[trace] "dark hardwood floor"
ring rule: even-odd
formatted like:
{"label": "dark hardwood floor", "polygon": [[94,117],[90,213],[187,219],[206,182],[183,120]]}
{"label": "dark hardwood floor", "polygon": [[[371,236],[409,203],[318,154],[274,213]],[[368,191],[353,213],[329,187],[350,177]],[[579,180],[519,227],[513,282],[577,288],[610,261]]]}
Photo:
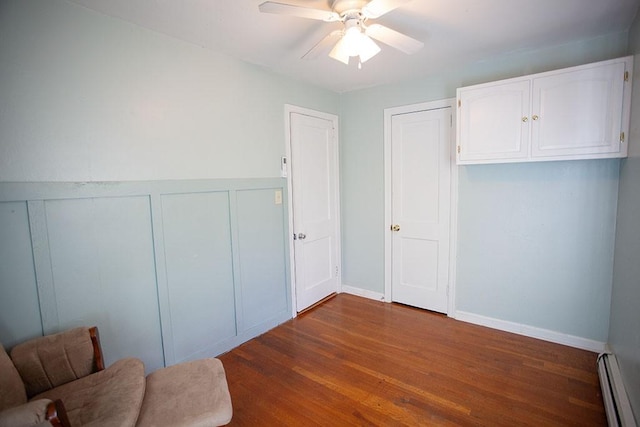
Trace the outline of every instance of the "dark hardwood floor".
{"label": "dark hardwood floor", "polygon": [[596,354],[589,352],[456,321],[445,316],[397,304],[384,303],[344,294],[340,295],[220,357],[225,367],[234,409],[231,425],[271,426],[292,425],[365,425],[369,426],[418,425],[551,426],[558,425],[595,426],[607,425],[596,370]]}

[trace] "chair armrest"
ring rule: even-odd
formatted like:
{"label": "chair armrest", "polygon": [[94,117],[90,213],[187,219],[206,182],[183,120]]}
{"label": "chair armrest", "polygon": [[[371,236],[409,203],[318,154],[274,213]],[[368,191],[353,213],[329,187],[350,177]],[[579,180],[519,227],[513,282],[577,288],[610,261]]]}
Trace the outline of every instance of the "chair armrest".
{"label": "chair armrest", "polygon": [[94,352],[94,360],[96,371],[101,371],[105,369],[104,361],[100,342],[98,328],[95,326],[89,328],[89,332]]}
{"label": "chair armrest", "polygon": [[54,427],[69,427],[71,426],[67,415],[66,410],[61,400],[57,399],[47,405],[46,416],[46,420]]}
{"label": "chair armrest", "polygon": [[[64,427],[69,426],[64,407],[60,410],[56,407],[57,403],[47,399],[38,399],[0,412],[0,427],[14,427],[45,426],[50,425],[56,427]],[[64,412],[64,417],[66,424],[61,424],[61,420],[56,424],[50,420],[60,420],[59,413]],[[50,411],[55,411],[56,417],[48,418]]]}

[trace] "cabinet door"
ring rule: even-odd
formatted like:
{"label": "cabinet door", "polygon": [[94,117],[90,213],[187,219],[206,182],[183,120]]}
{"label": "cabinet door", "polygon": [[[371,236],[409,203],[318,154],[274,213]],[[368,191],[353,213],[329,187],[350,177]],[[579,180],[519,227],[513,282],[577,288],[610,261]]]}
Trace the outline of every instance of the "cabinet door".
{"label": "cabinet door", "polygon": [[528,115],[530,98],[530,79],[525,79],[513,82],[493,84],[469,89],[462,88],[458,91],[460,106],[458,110],[459,135],[458,164],[485,163],[517,161],[528,157],[529,145],[529,119]]}
{"label": "cabinet door", "polygon": [[607,153],[617,153],[621,151],[621,128],[625,66],[624,62],[617,62],[533,79],[531,145],[533,158],[562,156],[567,159]]}

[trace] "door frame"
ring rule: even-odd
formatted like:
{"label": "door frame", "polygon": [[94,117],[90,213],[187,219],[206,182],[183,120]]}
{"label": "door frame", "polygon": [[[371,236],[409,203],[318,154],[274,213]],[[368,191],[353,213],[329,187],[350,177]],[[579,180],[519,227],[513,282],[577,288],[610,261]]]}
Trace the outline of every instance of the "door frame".
{"label": "door frame", "polygon": [[284,108],[285,142],[287,165],[287,192],[288,226],[287,240],[289,248],[289,272],[291,287],[291,300],[292,318],[297,317],[296,279],[295,272],[295,247],[293,239],[294,226],[293,203],[294,191],[292,183],[292,174],[293,170],[290,163],[292,150],[291,149],[291,121],[290,117],[293,112],[299,114],[331,121],[334,128],[335,150],[335,156],[333,160],[335,161],[335,186],[336,204],[335,208],[336,224],[336,263],[338,267],[336,293],[342,292],[342,278],[341,239],[340,229],[341,231],[340,217],[341,209],[340,205],[339,130],[339,120],[337,115],[297,106],[290,104],[285,104]]}
{"label": "door frame", "polygon": [[451,193],[449,235],[450,242],[449,255],[449,281],[447,291],[447,316],[455,318],[456,314],[455,297],[457,249],[458,189],[458,167],[456,163],[456,98],[451,98],[442,100],[419,103],[403,106],[384,109],[384,196],[385,200],[384,225],[384,298],[385,302],[392,302],[392,276],[391,272],[392,266],[392,235],[390,230],[392,217],[392,189],[391,174],[392,170],[391,157],[391,150],[392,134],[391,123],[393,115],[447,108],[451,108],[452,117],[450,137],[450,154],[451,164],[450,189]]}

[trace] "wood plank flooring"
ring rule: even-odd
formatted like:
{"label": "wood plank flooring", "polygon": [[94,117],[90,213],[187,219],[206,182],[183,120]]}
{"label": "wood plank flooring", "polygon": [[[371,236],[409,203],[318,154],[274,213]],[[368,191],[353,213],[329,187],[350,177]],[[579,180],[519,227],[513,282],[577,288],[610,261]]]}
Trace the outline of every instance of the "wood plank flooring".
{"label": "wood plank flooring", "polygon": [[231,426],[309,426],[313,425],[330,426],[352,425],[373,426],[409,425],[554,426],[558,425],[605,426],[606,422],[596,369],[596,354],[589,352],[456,321],[445,316],[397,304],[383,303],[341,293],[325,303],[221,356],[225,368],[234,409]]}

